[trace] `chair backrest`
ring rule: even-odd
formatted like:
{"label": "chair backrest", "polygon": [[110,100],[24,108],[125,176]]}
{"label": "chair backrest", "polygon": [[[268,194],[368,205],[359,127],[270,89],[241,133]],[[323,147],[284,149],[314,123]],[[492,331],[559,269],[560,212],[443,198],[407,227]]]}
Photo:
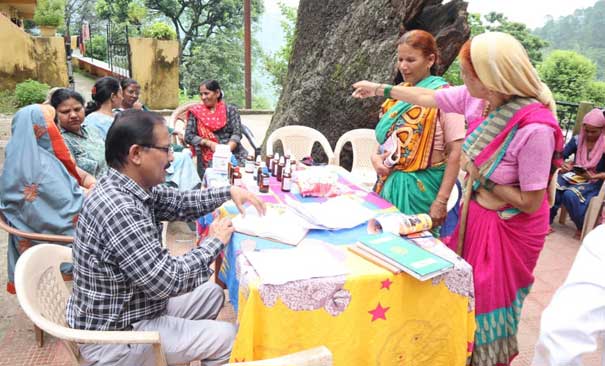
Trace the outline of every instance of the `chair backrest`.
{"label": "chair backrest", "polygon": [[[71,248],[59,245],[47,244],[40,244],[30,248],[23,253],[18,260],[15,272],[15,283],[18,300],[26,315],[42,330],[61,339],[56,329],[67,328],[65,317],[65,310],[69,292],[61,275],[60,270],[61,263],[72,263],[72,252]],[[77,362],[79,357],[78,346],[73,342],[66,341],[62,339],[74,361]]]}
{"label": "chair backrest", "polygon": [[337,141],[334,153],[335,155],[334,161],[335,165],[340,165],[340,154],[344,145],[348,142],[352,143],[353,157],[352,171],[359,170],[374,170],[370,158],[377,150],[379,145],[376,139],[374,130],[370,129],[354,129],[343,134]]}
{"label": "chair backrest", "polygon": [[279,128],[271,133],[267,140],[267,155],[273,155],[273,146],[275,142],[279,141],[283,144],[284,150],[290,151],[297,160],[311,155],[313,145],[317,142],[321,145],[330,163],[333,162],[334,154],[329,142],[325,136],[320,132],[310,127],[297,125],[292,125]]}
{"label": "chair backrest", "polygon": [[193,106],[198,104],[200,102],[189,102],[179,106],[173,111],[168,120],[168,126],[172,128],[175,128],[177,121],[181,121],[186,124],[187,122],[185,114],[189,108]]}
{"label": "chair backrest", "polygon": [[333,362],[332,354],[328,348],[324,346],[320,346],[311,349],[275,358],[263,360],[237,363],[230,363],[226,366],[261,366],[259,365],[268,366],[281,366],[285,365],[294,366],[332,366]]}

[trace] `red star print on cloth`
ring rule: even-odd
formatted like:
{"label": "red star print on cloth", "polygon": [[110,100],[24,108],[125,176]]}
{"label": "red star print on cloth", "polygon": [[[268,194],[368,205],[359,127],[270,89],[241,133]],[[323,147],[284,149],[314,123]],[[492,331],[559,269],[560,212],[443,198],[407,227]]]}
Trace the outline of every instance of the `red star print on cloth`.
{"label": "red star print on cloth", "polygon": [[377,306],[374,310],[368,311],[368,313],[372,314],[372,322],[378,319],[381,319],[386,320],[386,312],[391,308],[389,307],[383,308],[379,302]]}
{"label": "red star print on cloth", "polygon": [[392,283],[393,282],[389,279],[385,279],[387,280],[381,281],[382,287],[381,285],[381,289],[385,289],[389,290]]}

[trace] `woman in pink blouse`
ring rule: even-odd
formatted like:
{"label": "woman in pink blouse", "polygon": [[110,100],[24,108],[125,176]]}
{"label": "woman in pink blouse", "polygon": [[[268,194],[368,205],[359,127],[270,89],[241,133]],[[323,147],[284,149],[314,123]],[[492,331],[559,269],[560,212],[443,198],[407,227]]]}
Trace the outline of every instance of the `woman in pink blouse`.
{"label": "woman in pink blouse", "polygon": [[[508,365],[518,353],[516,335],[523,302],[534,280],[533,271],[549,228],[549,204],[546,192],[554,166],[560,163],[560,155],[563,145],[563,136],[553,113],[555,105],[549,90],[540,80],[522,45],[510,35],[492,31],[475,37],[464,45],[460,53],[461,69],[464,86],[435,90],[392,87],[391,97],[419,105],[437,107],[444,111],[464,114],[468,124],[461,165],[473,183],[471,201],[463,203],[469,207],[461,255],[473,266],[476,301],[476,326],[472,365]],[[381,94],[391,86],[362,81],[355,84],[353,96],[362,98]],[[458,248],[458,236],[456,232],[449,244],[453,248]]]}

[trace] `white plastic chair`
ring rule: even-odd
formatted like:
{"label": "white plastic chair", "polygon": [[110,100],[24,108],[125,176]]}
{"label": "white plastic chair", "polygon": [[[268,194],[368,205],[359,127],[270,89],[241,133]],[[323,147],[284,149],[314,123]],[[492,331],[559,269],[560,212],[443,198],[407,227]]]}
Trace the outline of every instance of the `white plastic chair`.
{"label": "white plastic chair", "polygon": [[[598,219],[601,215],[605,198],[605,184],[603,184],[597,196],[591,198],[586,211],[585,214],[583,226],[581,234],[581,241],[597,224]],[[603,362],[605,363],[605,358]]]}
{"label": "white plastic chair", "polygon": [[353,154],[353,160],[351,172],[353,176],[358,178],[360,184],[367,188],[371,188],[376,181],[377,176],[370,159],[372,154],[376,153],[379,145],[376,139],[374,130],[370,129],[354,129],[343,134],[337,141],[334,153],[334,165],[340,165],[340,155],[343,148],[347,141],[351,143]]}
{"label": "white plastic chair", "polygon": [[294,366],[332,366],[333,363],[332,354],[328,348],[324,346],[320,346],[314,348],[280,357],[264,360],[246,362],[232,363],[227,364],[227,366],[281,366],[285,365]]}
{"label": "white plastic chair", "polygon": [[279,128],[271,133],[267,140],[267,155],[273,155],[273,146],[277,141],[281,141],[285,151],[290,151],[297,160],[311,155],[313,146],[317,141],[321,145],[325,154],[327,155],[329,164],[333,161],[334,153],[327,138],[320,132],[307,126],[294,125]]}
{"label": "white plastic chair", "polygon": [[74,363],[79,363],[81,359],[77,343],[94,344],[152,344],[156,359],[156,365],[162,366],[167,365],[166,359],[161,346],[159,332],[141,331],[96,331],[72,329],[68,327],[65,317],[65,310],[69,292],[61,275],[59,267],[61,263],[72,263],[72,248],[51,244],[39,244],[30,248],[21,255],[17,263],[15,273],[15,283],[18,300],[22,308],[29,318],[41,329],[59,339],[64,343]]}

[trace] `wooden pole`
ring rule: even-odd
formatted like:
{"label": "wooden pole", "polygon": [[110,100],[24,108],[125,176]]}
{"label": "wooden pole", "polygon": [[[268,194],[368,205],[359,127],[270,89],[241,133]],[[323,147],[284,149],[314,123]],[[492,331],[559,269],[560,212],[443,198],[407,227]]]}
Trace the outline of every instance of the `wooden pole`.
{"label": "wooden pole", "polygon": [[252,88],[251,85],[251,17],[251,4],[250,0],[244,0],[244,38],[245,60],[245,105],[246,109],[251,109],[252,100],[251,93]]}
{"label": "wooden pole", "polygon": [[594,108],[593,104],[588,102],[580,102],[578,108],[573,132],[573,136],[579,134],[583,120],[584,116]]}

